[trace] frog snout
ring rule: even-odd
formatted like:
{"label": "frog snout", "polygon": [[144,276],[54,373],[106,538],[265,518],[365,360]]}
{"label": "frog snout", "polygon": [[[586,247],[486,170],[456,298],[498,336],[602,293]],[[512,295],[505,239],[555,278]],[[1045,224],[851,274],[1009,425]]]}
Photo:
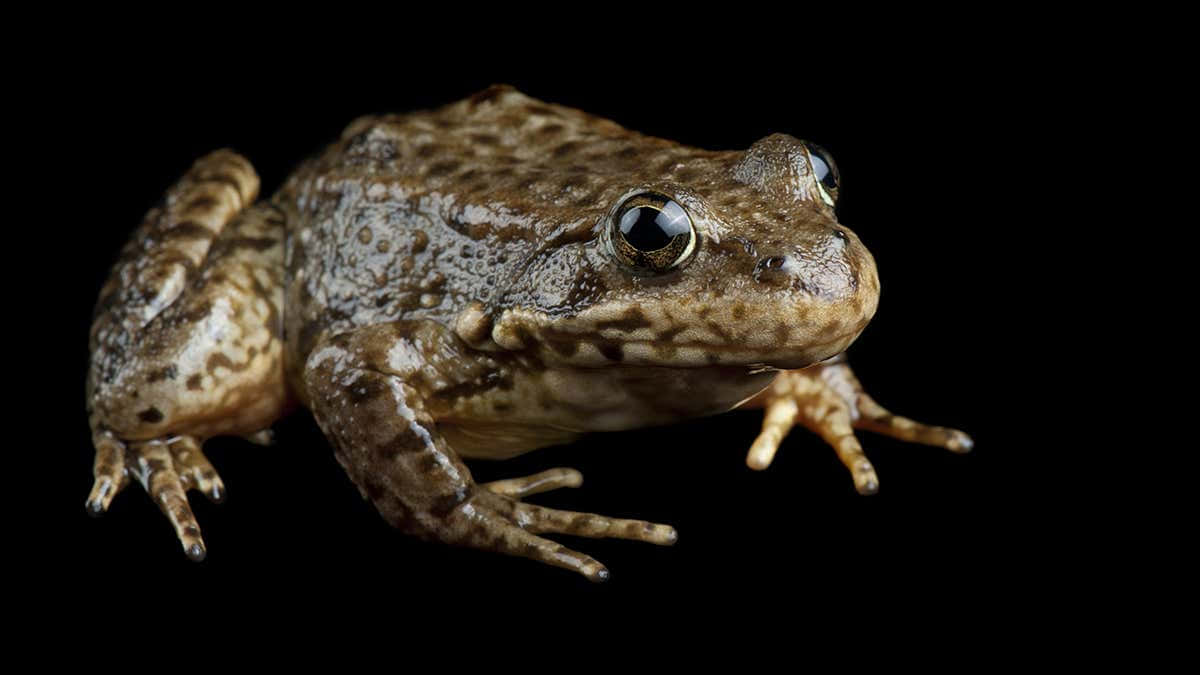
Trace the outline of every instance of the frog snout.
{"label": "frog snout", "polygon": [[778,290],[792,290],[817,298],[828,300],[837,300],[855,294],[860,284],[860,272],[869,255],[857,240],[839,229],[834,229],[830,234],[810,243],[761,255],[754,265],[753,278],[758,282]]}
{"label": "frog snout", "polygon": [[755,265],[754,276],[756,281],[778,290],[794,290],[810,296],[824,297],[840,295],[834,290],[855,286],[856,280],[851,276],[838,279],[836,273],[831,275],[829,269],[816,268],[802,256],[791,254],[777,254],[761,258]]}

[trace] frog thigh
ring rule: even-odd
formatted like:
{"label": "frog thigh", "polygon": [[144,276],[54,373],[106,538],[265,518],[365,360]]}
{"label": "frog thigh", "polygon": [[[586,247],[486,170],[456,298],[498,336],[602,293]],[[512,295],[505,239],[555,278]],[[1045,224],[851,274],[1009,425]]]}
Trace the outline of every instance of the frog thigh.
{"label": "frog thigh", "polygon": [[284,221],[275,208],[265,204],[243,207],[257,193],[257,178],[243,158],[221,151],[201,160],[168,194],[163,207],[151,211],[118,262],[101,295],[93,325],[87,403],[96,451],[95,482],[87,506],[92,513],[102,513],[132,477],[142,483],[172,522],[185,549],[192,558],[203,558],[204,546],[183,492],[194,487],[220,499],[224,487],[199,448],[204,439],[216,434],[254,434],[280,416],[286,401],[281,357],[282,257]]}
{"label": "frog thigh", "polygon": [[674,543],[676,536],[672,527],[644,522],[550,509],[520,502],[517,497],[559,487],[577,487],[582,477],[570,469],[556,469],[523,479],[475,485],[470,472],[439,431],[433,411],[436,386],[455,385],[453,370],[469,359],[454,358],[464,346],[443,326],[427,321],[398,321],[323,338],[311,353],[304,370],[304,384],[316,420],[335,448],[337,459],[362,492],[390,524],[408,533],[453,544],[526,557],[578,572],[593,580],[605,580],[609,574],[604,566],[592,558],[535,535],[550,532],[592,537],[617,537],[663,544]]}
{"label": "frog thigh", "polygon": [[[130,332],[129,343],[118,350],[102,349],[93,352],[94,383],[88,402],[94,431],[106,431],[123,440],[145,440],[183,434],[204,438],[225,434],[251,434],[268,425],[280,415],[286,396],[282,365],[282,262],[284,221],[276,208],[263,202],[240,213],[216,239],[202,265],[191,278],[177,299],[140,330]],[[106,377],[100,371],[113,362],[118,366]]]}

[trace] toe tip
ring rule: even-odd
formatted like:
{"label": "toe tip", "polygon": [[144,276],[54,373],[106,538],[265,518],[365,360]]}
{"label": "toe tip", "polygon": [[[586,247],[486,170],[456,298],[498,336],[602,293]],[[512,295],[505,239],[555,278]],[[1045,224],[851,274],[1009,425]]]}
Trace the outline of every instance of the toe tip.
{"label": "toe tip", "polygon": [[963,455],[970,452],[974,449],[975,442],[972,438],[964,433],[960,433],[956,439],[956,443],[952,450]]}
{"label": "toe tip", "polygon": [[195,562],[200,562],[204,560],[206,556],[206,551],[202,545],[195,543],[185,549],[188,558]]}

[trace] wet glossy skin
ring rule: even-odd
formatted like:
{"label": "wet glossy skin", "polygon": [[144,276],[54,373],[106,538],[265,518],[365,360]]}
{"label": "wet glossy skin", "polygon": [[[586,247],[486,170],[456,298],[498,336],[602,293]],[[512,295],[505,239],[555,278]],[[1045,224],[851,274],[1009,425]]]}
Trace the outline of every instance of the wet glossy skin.
{"label": "wet glossy skin", "polygon": [[[101,295],[93,330],[88,402],[97,449],[96,482],[88,507],[99,513],[132,477],[154,494],[190,555],[202,558],[205,549],[183,492],[191,486],[219,497],[221,483],[199,450],[205,437],[231,433],[256,437],[295,402],[310,408],[352,479],[392,524],[415,535],[539,559],[602,580],[608,573],[599,562],[534,535],[555,532],[672,543],[677,535],[669,526],[556,511],[519,502],[521,496],[580,483],[579,473],[563,468],[523,479],[476,486],[460,457],[501,458],[572,439],[578,433],[633,428],[722,412],[742,404],[766,406],[768,417],[747,461],[754,469],[767,466],[787,429],[800,422],[826,437],[852,471],[860,493],[874,492],[878,482],[852,434],[853,425],[965,452],[971,443],[963,433],[895,418],[866,397],[840,356],[874,314],[880,288],[872,257],[853,232],[838,224],[814,149],[791,136],[771,135],[744,151],[711,152],[639,135],[601,119],[497,87],[436,111],[358,119],[323,154],[301,166],[269,201],[256,204],[257,179],[246,161],[226,151],[201,160],[135,235]],[[643,254],[623,234],[621,217],[639,204],[664,205],[676,224],[671,247]]]}

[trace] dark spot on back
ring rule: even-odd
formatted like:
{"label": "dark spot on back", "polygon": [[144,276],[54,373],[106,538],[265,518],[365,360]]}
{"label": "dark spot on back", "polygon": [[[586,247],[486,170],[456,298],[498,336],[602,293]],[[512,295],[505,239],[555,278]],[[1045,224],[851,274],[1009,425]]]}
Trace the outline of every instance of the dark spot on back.
{"label": "dark spot on back", "polygon": [[611,361],[619,361],[623,360],[623,349],[620,343],[605,341],[598,341],[596,345],[601,354],[607,359]]}
{"label": "dark spot on back", "polygon": [[461,164],[458,160],[444,160],[430,165],[427,169],[427,175],[432,176],[443,176],[451,173],[458,169]]}
{"label": "dark spot on back", "polygon": [[148,375],[147,380],[148,382],[152,383],[164,380],[174,380],[177,375],[177,370],[176,365],[172,364],[160,369],[152,372]]}
{"label": "dark spot on back", "polygon": [[555,157],[564,157],[577,151],[580,147],[580,143],[573,141],[569,141],[556,147],[552,153]]}
{"label": "dark spot on back", "polygon": [[233,361],[223,353],[214,353],[209,356],[206,362],[206,369],[210,374],[214,374],[217,368],[223,367],[235,372],[245,370],[249,364],[238,364]]}
{"label": "dark spot on back", "polygon": [[159,409],[152,407],[142,411],[138,415],[139,419],[147,423],[154,424],[162,421],[164,417],[162,412]]}
{"label": "dark spot on back", "polygon": [[212,307],[211,302],[206,300],[201,302],[188,311],[183,313],[179,318],[184,323],[198,323],[204,320],[210,314]]}
{"label": "dark spot on back", "polygon": [[192,375],[187,379],[186,384],[187,388],[192,391],[201,390],[202,378],[201,374],[197,373]]}

